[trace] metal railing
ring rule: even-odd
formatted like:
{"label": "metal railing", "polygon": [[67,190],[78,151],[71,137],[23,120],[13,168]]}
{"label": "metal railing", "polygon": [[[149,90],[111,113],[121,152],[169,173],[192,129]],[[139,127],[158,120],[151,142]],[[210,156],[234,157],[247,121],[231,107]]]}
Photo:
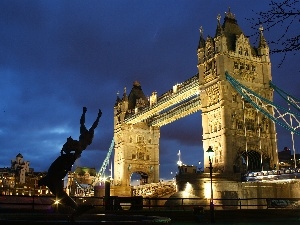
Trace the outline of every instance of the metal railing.
{"label": "metal railing", "polygon": [[[90,204],[99,209],[99,210],[105,210],[108,203],[113,205],[110,210],[165,210],[183,210],[185,211],[192,210],[196,207],[201,207],[205,210],[209,210],[209,199],[197,198],[155,198],[121,197],[111,196],[115,201],[109,201],[104,197],[72,197],[79,204]],[[245,199],[237,198],[230,199],[214,199],[214,205],[216,210],[231,209],[260,209],[279,208],[300,209],[300,198],[243,198]],[[0,210],[20,210],[57,212],[59,207],[61,209],[65,207],[57,201],[54,196],[30,196],[9,195],[5,196],[0,196]]]}

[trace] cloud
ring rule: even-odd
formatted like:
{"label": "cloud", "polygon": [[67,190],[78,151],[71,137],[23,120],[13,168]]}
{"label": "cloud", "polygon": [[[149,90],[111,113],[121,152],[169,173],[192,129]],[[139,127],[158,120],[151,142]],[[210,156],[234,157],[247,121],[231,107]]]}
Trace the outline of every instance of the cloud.
{"label": "cloud", "polygon": [[[121,95],[125,86],[130,91],[133,81],[139,80],[146,95],[150,96],[153,90],[160,95],[171,89],[174,84],[183,82],[197,73],[197,58],[196,51],[199,39],[199,27],[203,26],[205,36],[214,36],[217,23],[216,16],[220,13],[222,17],[230,6],[245,34],[249,35],[253,33],[245,17],[256,16],[250,9],[257,11],[268,6],[257,0],[240,4],[240,1],[187,1],[183,0],[173,1],[145,1],[135,0],[127,1],[121,0],[103,1],[91,0],[87,2],[74,0],[30,1],[26,0],[18,1],[11,0],[0,2],[0,74],[1,78],[0,87],[1,92],[0,107],[0,150],[3,156],[0,161],[0,166],[10,166],[10,160],[20,152],[36,171],[47,170],[52,161],[60,154],[61,147],[69,136],[79,138],[79,120],[83,106],[87,106],[86,125],[90,126],[96,117],[99,107],[103,113],[92,144],[82,155],[76,165],[96,167],[100,168],[113,138],[113,108],[119,91]],[[188,164],[196,163],[203,158],[201,113],[199,112],[161,128],[160,156],[162,176],[169,176],[170,168],[176,168],[177,150],[181,149],[183,159]],[[299,93],[295,76],[300,71],[289,65],[279,69],[275,66],[281,59],[273,55],[273,80],[296,95]],[[292,65],[297,65],[298,57],[290,57]],[[272,34],[265,33],[266,39],[270,38]]]}

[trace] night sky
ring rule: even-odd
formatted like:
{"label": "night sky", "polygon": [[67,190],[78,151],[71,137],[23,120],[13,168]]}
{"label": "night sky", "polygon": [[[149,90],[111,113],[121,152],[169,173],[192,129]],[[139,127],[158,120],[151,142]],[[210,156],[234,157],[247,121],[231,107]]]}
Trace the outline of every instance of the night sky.
{"label": "night sky", "polygon": [[[113,138],[113,108],[119,91],[121,96],[125,86],[128,94],[135,80],[139,81],[146,96],[150,96],[154,90],[160,95],[172,88],[174,84],[183,82],[197,73],[197,57],[196,53],[199,39],[199,27],[203,27],[205,37],[215,35],[218,13],[222,16],[221,23],[229,6],[245,35],[250,36],[250,41],[254,46],[258,46],[257,37],[258,28],[251,29],[251,19],[256,17],[258,12],[267,9],[269,1],[253,0],[249,1],[233,0],[153,0],[149,1],[137,0],[89,0],[85,1],[69,0],[27,1],[1,0],[0,5],[0,88],[1,92],[0,107],[1,118],[0,123],[0,167],[10,167],[10,162],[20,152],[26,161],[30,161],[30,166],[36,171],[46,171],[54,159],[59,156],[61,148],[69,135],[78,140],[79,134],[79,121],[83,106],[87,106],[86,123],[87,127],[91,126],[97,115],[98,109],[102,110],[103,114],[96,131],[93,143],[83,153],[74,166],[83,166],[100,168]],[[201,112],[199,112],[161,128],[160,153],[160,175],[162,179],[169,179],[177,170],[178,151],[180,150],[183,163],[197,166],[199,161],[203,162]],[[273,83],[299,98],[299,54],[288,54],[283,64],[279,67],[283,55],[271,55]],[[278,151],[287,146],[291,147],[291,136],[288,132],[278,128]],[[264,32],[267,41],[275,38],[283,30],[280,26],[273,30]],[[296,151],[298,145],[296,136]]]}

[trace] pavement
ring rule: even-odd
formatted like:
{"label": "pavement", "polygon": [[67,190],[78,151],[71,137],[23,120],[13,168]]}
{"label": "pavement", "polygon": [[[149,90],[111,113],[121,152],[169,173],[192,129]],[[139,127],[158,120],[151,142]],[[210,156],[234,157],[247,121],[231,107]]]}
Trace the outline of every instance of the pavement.
{"label": "pavement", "polygon": [[[67,221],[68,214],[38,213],[15,213],[17,212],[10,213],[6,212],[4,213],[0,211],[0,225],[19,224],[41,224],[45,225],[50,224],[103,224],[144,224],[142,225],[151,224],[161,224],[184,225],[208,224],[225,225],[271,225],[281,225],[285,224],[289,225],[300,224],[300,209],[256,209],[246,210],[243,209],[239,210],[214,210],[214,222],[211,222],[211,215],[209,210],[197,215],[191,210],[186,211],[182,210],[175,211],[175,210],[141,211],[130,211],[126,210],[107,213],[103,211],[98,213],[93,212],[85,214],[75,219],[73,223]],[[156,222],[150,219],[154,217],[162,218],[160,221]],[[139,217],[145,219],[138,221],[135,219]],[[172,222],[167,222],[170,220],[165,220],[164,218],[170,218]]]}
{"label": "pavement", "polygon": [[214,224],[219,225],[264,225],[282,225],[286,224],[289,225],[300,224],[300,209],[266,209],[260,210],[252,209],[250,210],[216,210],[213,217],[214,221],[212,222],[211,214],[207,211],[202,215],[194,217],[194,220],[185,220],[179,221],[174,217],[171,224],[178,225]]}

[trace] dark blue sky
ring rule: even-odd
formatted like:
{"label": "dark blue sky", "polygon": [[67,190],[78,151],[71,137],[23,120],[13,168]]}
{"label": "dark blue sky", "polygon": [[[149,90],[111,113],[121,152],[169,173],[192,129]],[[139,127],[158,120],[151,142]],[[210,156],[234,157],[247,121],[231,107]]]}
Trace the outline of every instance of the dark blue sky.
{"label": "dark blue sky", "polygon": [[[85,1],[69,0],[21,1],[3,0],[0,4],[0,88],[2,95],[0,102],[0,149],[1,153],[0,167],[10,166],[10,161],[20,152],[36,171],[46,171],[51,163],[60,153],[60,149],[70,135],[77,139],[79,135],[79,122],[83,105],[88,108],[86,125],[90,126],[96,117],[99,107],[103,114],[95,134],[94,142],[82,155],[75,166],[86,166],[100,168],[113,138],[113,108],[118,91],[122,92],[125,86],[129,92],[135,79],[140,81],[144,93],[148,96],[154,91],[163,94],[175,84],[186,80],[197,73],[197,58],[196,53],[199,37],[199,26],[203,27],[205,37],[215,35],[218,13],[223,17],[229,6],[245,34],[251,36],[258,31],[251,29],[249,19],[258,17],[255,13],[266,9],[269,1],[213,0],[153,0],[149,1],[137,0],[89,0]],[[161,162],[161,178],[170,178],[170,173],[176,171],[177,153],[180,149],[183,163],[196,164],[203,160],[201,114],[198,113],[161,128],[160,156]],[[299,97],[299,54],[287,56],[284,65],[278,68],[281,59],[280,55],[271,55],[273,83]],[[291,146],[289,132],[278,133],[279,151],[286,145]],[[273,31],[264,33],[267,41],[275,37],[282,30],[279,28]],[[249,40],[257,47],[255,35]]]}

